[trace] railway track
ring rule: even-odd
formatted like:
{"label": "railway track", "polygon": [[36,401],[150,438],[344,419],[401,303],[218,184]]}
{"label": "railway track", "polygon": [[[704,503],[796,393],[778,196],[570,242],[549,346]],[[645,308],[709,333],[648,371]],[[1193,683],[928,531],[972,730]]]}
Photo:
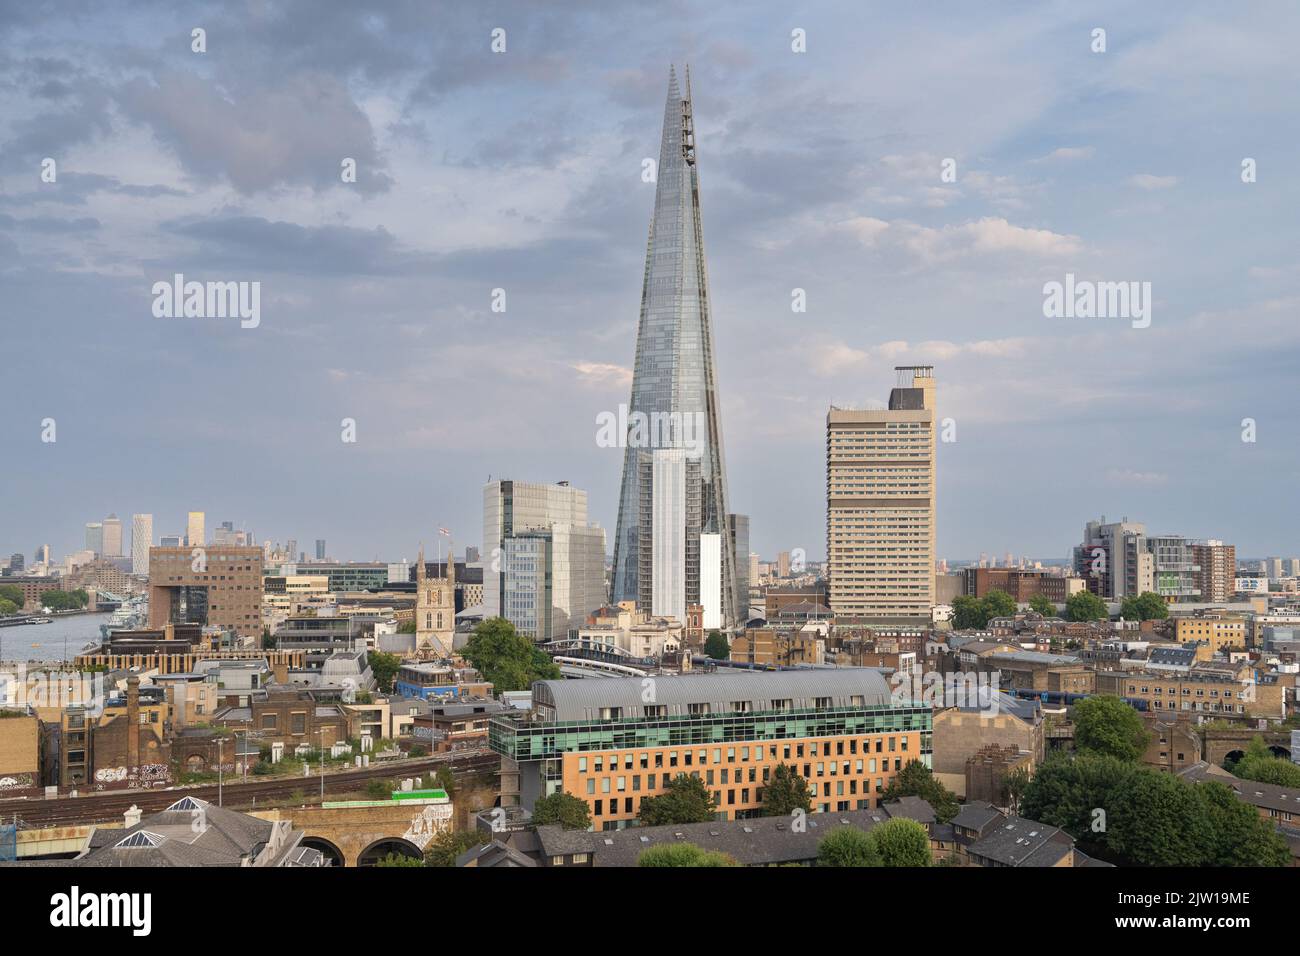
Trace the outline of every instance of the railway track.
{"label": "railway track", "polygon": [[[158,812],[187,794],[217,804],[219,797],[217,784],[204,784],[167,789],[115,791],[52,799],[0,799],[0,820],[10,822],[16,819],[28,827],[41,827],[122,821],[124,813],[134,805],[146,814]],[[370,779],[410,777],[449,764],[456,775],[495,770],[499,765],[499,757],[487,750],[389,762],[362,769],[325,774],[325,795],[353,792]],[[244,808],[270,806],[299,792],[311,800],[320,793],[320,775],[243,782],[233,781],[221,785],[220,803],[227,808]]]}

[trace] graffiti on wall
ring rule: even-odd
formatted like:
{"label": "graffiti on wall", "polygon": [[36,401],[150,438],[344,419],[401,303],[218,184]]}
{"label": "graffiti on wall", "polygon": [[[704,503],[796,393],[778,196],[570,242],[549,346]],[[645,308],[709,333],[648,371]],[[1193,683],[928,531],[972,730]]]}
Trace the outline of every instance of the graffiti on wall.
{"label": "graffiti on wall", "polygon": [[426,849],[436,835],[450,828],[453,810],[450,803],[425,805],[412,817],[410,827],[402,836],[422,850]]}

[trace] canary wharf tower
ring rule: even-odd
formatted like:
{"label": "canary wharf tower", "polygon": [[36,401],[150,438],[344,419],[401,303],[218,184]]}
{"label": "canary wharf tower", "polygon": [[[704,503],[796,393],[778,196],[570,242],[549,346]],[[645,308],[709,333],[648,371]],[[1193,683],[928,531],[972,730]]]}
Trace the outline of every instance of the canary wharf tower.
{"label": "canary wharf tower", "polygon": [[739,615],[734,544],[728,526],[726,481],[702,228],[689,72],[684,96],[670,68],[653,215],[649,232],[626,440],[618,521],[614,545],[613,601],[633,600],[641,610],[686,620],[687,606],[701,605],[704,628],[732,629]]}

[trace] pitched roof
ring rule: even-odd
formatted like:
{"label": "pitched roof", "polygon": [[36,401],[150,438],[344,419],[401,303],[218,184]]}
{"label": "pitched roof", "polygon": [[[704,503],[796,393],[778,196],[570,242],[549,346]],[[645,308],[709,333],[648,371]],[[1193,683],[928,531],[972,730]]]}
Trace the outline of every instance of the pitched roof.
{"label": "pitched roof", "polygon": [[[76,866],[125,866],[148,867],[190,866],[242,866],[246,859],[257,857],[273,839],[277,824],[218,806],[192,796],[184,796],[165,809],[126,829],[96,829],[92,834],[86,854],[70,863]],[[271,865],[285,862],[300,843],[301,833],[281,847]]]}
{"label": "pitched roof", "polygon": [[958,827],[981,831],[989,824],[1006,816],[1001,811],[986,801],[971,801],[961,806],[958,813],[950,822],[954,827]]}
{"label": "pitched roof", "polygon": [[993,860],[1008,866],[1048,867],[1057,865],[1067,854],[1073,854],[1073,838],[1058,828],[1016,816],[1012,816],[990,830],[966,849],[969,856]]}
{"label": "pitched roof", "polygon": [[677,843],[691,843],[705,850],[725,853],[742,865],[748,866],[810,861],[817,858],[819,841],[837,827],[850,826],[865,832],[891,818],[887,810],[877,809],[830,813],[810,814],[803,818],[804,827],[798,829],[787,816],[652,827],[638,827],[590,834],[594,843],[594,864],[598,867],[636,866],[641,853],[654,846]]}
{"label": "pitched roof", "polygon": [[928,826],[937,822],[937,817],[934,809],[925,799],[915,796],[904,796],[884,805],[890,817],[901,817],[913,820]]}

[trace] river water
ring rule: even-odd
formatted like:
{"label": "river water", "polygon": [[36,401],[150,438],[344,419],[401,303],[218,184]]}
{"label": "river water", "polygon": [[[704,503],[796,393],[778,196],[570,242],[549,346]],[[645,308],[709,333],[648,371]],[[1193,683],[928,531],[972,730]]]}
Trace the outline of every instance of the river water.
{"label": "river water", "polygon": [[90,642],[100,643],[100,625],[108,622],[111,613],[92,613],[53,618],[50,624],[32,624],[0,628],[0,661],[58,661],[71,660]]}

